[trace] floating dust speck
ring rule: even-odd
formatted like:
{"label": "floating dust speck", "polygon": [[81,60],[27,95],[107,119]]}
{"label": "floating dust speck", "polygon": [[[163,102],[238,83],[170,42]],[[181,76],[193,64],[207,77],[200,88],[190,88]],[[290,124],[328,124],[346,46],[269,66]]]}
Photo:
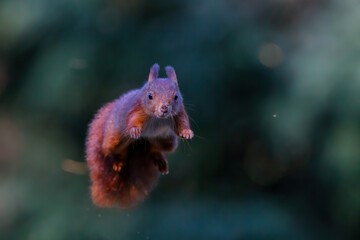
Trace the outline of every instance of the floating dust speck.
{"label": "floating dust speck", "polygon": [[273,118],[277,118],[279,116],[277,114],[273,114]]}

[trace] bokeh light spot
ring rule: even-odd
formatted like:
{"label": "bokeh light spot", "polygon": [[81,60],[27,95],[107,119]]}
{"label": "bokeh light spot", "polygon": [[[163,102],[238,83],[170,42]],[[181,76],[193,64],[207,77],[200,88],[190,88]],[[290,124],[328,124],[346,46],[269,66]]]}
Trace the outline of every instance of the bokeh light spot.
{"label": "bokeh light spot", "polygon": [[79,70],[84,69],[87,67],[87,63],[86,60],[82,59],[74,58],[70,60],[69,65],[70,68]]}
{"label": "bokeh light spot", "polygon": [[277,45],[273,43],[266,43],[268,44],[263,44],[260,48],[258,54],[259,61],[264,65],[271,68],[276,67],[281,64],[281,63],[283,59],[283,52],[281,48]]}
{"label": "bokeh light spot", "polygon": [[62,162],[62,169],[67,172],[80,175],[83,175],[87,173],[87,168],[85,162],[73,161],[75,160],[69,159],[64,159]]}

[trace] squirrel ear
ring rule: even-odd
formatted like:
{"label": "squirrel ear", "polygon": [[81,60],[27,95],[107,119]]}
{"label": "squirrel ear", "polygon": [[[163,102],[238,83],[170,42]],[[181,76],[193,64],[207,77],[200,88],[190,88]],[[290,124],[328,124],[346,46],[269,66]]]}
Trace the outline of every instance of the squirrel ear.
{"label": "squirrel ear", "polygon": [[166,70],[167,77],[172,80],[176,83],[177,83],[177,79],[175,71],[173,67],[171,66],[166,66],[165,70]]}
{"label": "squirrel ear", "polygon": [[161,68],[159,66],[156,62],[150,69],[149,77],[148,80],[149,82],[154,80],[154,79],[158,78],[159,69]]}

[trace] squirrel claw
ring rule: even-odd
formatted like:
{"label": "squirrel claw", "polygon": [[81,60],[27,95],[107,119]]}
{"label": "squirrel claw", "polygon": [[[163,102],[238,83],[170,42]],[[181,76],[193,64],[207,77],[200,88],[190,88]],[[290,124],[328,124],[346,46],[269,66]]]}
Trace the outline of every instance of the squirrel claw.
{"label": "squirrel claw", "polygon": [[180,138],[181,137],[187,139],[192,139],[194,136],[194,134],[192,130],[188,129],[185,129],[183,130],[179,133]]}
{"label": "squirrel claw", "polygon": [[114,162],[113,165],[113,170],[117,172],[120,172],[122,168],[124,165],[124,163],[122,162],[116,162],[118,163]]}
{"label": "squirrel claw", "polygon": [[131,127],[133,128],[130,128],[129,132],[130,138],[136,139],[140,138],[141,132],[140,128],[136,127]]}

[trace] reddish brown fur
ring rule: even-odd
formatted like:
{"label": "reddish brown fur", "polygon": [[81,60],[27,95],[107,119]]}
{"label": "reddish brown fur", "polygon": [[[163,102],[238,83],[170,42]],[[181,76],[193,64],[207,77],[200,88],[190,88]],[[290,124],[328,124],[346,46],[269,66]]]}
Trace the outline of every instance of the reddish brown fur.
{"label": "reddish brown fur", "polygon": [[[123,157],[117,148],[115,153],[108,162],[101,148],[104,135],[103,132],[105,122],[115,103],[115,101],[106,105],[99,110],[90,126],[87,141],[87,160],[90,170],[90,177],[93,184],[91,188],[92,199],[97,206],[106,207],[110,207],[116,204],[120,207],[128,207],[137,202],[143,200],[151,189],[158,176],[158,170],[151,158],[155,156],[162,158],[161,153],[150,153],[150,143],[144,140],[131,143],[127,141],[120,145],[128,151],[126,158]],[[125,161],[125,165],[120,172],[114,171],[111,162],[113,161]]]}
{"label": "reddish brown fur", "polygon": [[[156,115],[153,109],[159,105],[146,105],[144,102],[147,96],[149,90],[146,84],[142,89],[134,90],[124,95],[119,99],[105,105],[98,112],[89,127],[86,145],[86,155],[88,164],[90,171],[90,177],[92,182],[91,191],[93,202],[100,207],[110,207],[114,206],[123,207],[128,207],[144,199],[153,187],[159,175],[159,172],[168,173],[168,167],[164,152],[171,152],[175,150],[178,142],[177,137],[174,132],[179,136],[189,139],[194,135],[190,129],[189,121],[183,105],[180,101],[174,105],[172,119],[174,120],[173,133],[168,135],[161,135],[159,129],[154,128],[150,125],[150,133],[160,133],[154,137],[144,135],[141,139],[135,140],[139,137],[145,123]],[[157,93],[159,103],[153,102],[159,104],[166,100],[171,102],[174,96],[168,96],[168,90],[158,89],[153,87],[154,95]],[[149,82],[156,82],[159,67],[155,64],[150,71]],[[172,68],[167,70],[172,71],[171,76],[177,84],[176,75]],[[134,136],[132,129],[137,128]],[[180,99],[180,93],[177,89],[179,97]],[[149,134],[149,128],[146,133]],[[174,82],[167,83],[173,84]]]}
{"label": "reddish brown fur", "polygon": [[148,116],[145,112],[143,108],[140,104],[140,101],[136,101],[135,105],[129,114],[126,123],[128,132],[132,127],[136,127],[140,129],[141,130],[144,123],[147,120]]}
{"label": "reddish brown fur", "polygon": [[178,135],[180,134],[182,130],[186,129],[190,129],[189,118],[185,110],[184,106],[181,106],[179,113],[174,117],[175,123],[176,130],[175,128],[175,130]]}

